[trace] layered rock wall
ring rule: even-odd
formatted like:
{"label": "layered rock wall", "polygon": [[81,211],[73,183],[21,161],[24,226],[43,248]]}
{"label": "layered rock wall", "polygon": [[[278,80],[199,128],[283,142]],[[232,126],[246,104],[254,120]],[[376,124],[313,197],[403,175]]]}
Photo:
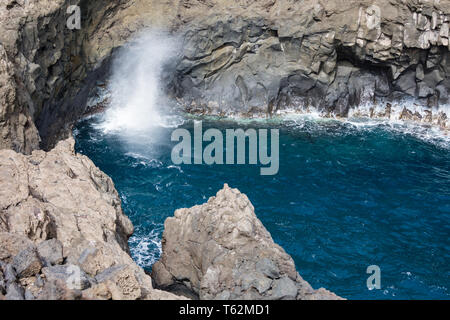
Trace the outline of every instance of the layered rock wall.
{"label": "layered rock wall", "polygon": [[[225,115],[234,114],[245,115],[269,115],[289,109],[303,112],[318,111],[325,115],[344,117],[354,114],[354,109],[363,106],[369,106],[363,115],[389,117],[394,116],[417,120],[446,127],[450,85],[449,72],[450,68],[449,39],[450,3],[446,1],[402,1],[398,0],[352,1],[259,1],[246,5],[241,4],[232,5],[216,14],[198,17],[187,25],[184,55],[179,64],[176,83],[173,87],[176,95],[190,112]],[[403,112],[404,105],[408,107],[408,111]]]}

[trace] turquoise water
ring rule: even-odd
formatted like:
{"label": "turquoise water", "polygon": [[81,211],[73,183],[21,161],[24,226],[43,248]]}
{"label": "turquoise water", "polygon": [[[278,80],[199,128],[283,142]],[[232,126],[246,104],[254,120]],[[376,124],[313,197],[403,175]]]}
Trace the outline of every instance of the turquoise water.
{"label": "turquoise water", "polygon": [[[208,120],[203,122],[203,128],[280,128],[280,170],[277,176],[261,176],[258,165],[172,165],[170,155],[173,144],[169,139],[173,128],[157,128],[151,134],[129,135],[119,132],[105,132],[97,126],[101,119],[95,117],[80,122],[74,132],[77,140],[77,151],[90,157],[98,167],[111,176],[122,198],[124,211],[133,221],[136,231],[130,242],[133,258],[148,271],[160,255],[160,241],[164,220],[173,214],[175,209],[203,203],[226,183],[246,194],[255,206],[257,215],[278,243],[292,256],[301,275],[315,288],[324,287],[350,299],[450,299],[450,148],[446,140],[427,137],[427,131],[406,133],[407,128],[400,125],[349,123],[298,118],[268,121],[242,122]],[[366,269],[369,265],[378,265],[381,269],[381,290],[368,290]],[[187,120],[180,126],[192,130],[194,122]]]}

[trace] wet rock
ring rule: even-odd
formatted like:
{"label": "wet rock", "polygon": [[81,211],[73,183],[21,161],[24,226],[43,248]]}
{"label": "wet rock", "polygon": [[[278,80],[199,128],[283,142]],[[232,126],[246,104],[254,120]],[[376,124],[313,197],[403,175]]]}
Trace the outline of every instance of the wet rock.
{"label": "wet rock", "polygon": [[[157,286],[167,290],[180,286],[204,299],[310,299],[318,292],[298,275],[292,258],[280,247],[274,243],[270,235],[255,215],[253,206],[245,195],[225,185],[215,196],[210,198],[207,203],[187,209],[180,209],[175,212],[175,216],[166,219],[163,237],[163,253],[160,260],[153,266],[152,276]],[[329,299],[339,299],[335,294],[329,293],[323,295]]]}
{"label": "wet rock", "polygon": [[35,300],[35,296],[28,290],[25,290],[24,299],[27,300]]}
{"label": "wet rock", "polygon": [[[330,113],[345,118],[351,109],[369,104],[376,104],[379,97],[385,97],[389,101],[399,101],[408,96],[418,99],[432,95],[441,82],[449,78],[439,67],[449,60],[448,37],[439,36],[448,34],[449,8],[444,5],[419,4],[399,1],[372,1],[370,5],[363,1],[342,2],[328,1],[319,6],[324,9],[317,11],[317,3],[313,0],[287,4],[283,1],[275,1],[269,9],[263,10],[259,1],[247,5],[253,13],[242,13],[249,8],[232,9],[223,4],[215,4],[226,14],[205,15],[184,27],[186,39],[183,58],[177,67],[174,87],[179,101],[189,110],[196,109],[200,105],[209,105],[201,112],[213,114],[237,114],[243,116],[258,116],[288,109],[302,112],[312,107],[326,115]],[[435,29],[429,30],[430,20],[424,15],[416,15],[426,6],[431,14],[446,18],[432,19]],[[247,37],[244,30],[255,29],[261,30],[252,37]],[[376,8],[381,8],[380,25],[373,25],[378,15]],[[418,89],[415,81],[424,81]],[[327,12],[318,18],[316,12]],[[351,66],[342,68],[342,64]]]}

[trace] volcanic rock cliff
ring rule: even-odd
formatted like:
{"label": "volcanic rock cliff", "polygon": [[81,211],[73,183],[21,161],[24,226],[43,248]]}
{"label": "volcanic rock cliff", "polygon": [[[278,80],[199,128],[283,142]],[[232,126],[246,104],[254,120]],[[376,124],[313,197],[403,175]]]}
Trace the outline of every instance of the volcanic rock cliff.
{"label": "volcanic rock cliff", "polygon": [[28,157],[11,150],[0,150],[0,298],[19,300],[28,299],[126,299],[176,299],[180,297],[153,289],[151,279],[130,257],[127,242],[133,231],[133,226],[127,216],[122,212],[120,199],[111,179],[98,169],[87,157],[74,153],[74,139],[62,140],[51,152],[35,151]]}
{"label": "volcanic rock cliff", "polygon": [[445,128],[447,124],[450,61],[449,42],[450,1],[416,1],[390,0],[362,1],[346,0],[328,1],[307,0],[303,1],[255,1],[245,9],[237,4],[215,14],[200,16],[187,25],[183,56],[178,66],[175,93],[191,112],[227,115],[236,113],[244,116],[269,115],[287,110],[302,112],[318,111],[327,116],[347,117],[356,113],[369,117],[397,118],[433,123]]}
{"label": "volcanic rock cliff", "polygon": [[324,289],[314,290],[297,272],[293,260],[281,247],[274,243],[270,234],[256,217],[254,207],[245,195],[225,184],[224,188],[202,205],[176,211],[174,217],[168,218],[165,222],[163,238],[163,256],[153,267],[152,276],[157,286],[167,290],[197,296],[201,299],[239,299],[254,300],[267,299],[332,300],[341,298]]}
{"label": "volcanic rock cliff", "polygon": [[[0,194],[0,298],[5,294],[7,299],[40,298],[92,298],[137,299],[175,298],[176,296],[153,289],[149,277],[128,256],[127,240],[132,231],[131,223],[121,210],[119,198],[111,180],[86,157],[73,153],[72,126],[86,111],[88,98],[100,80],[106,80],[113,53],[138,31],[150,27],[178,33],[184,40],[183,49],[174,63],[174,72],[166,83],[167,92],[189,112],[214,114],[269,115],[289,109],[306,112],[316,109],[326,115],[348,116],[360,112],[367,116],[391,118],[398,117],[447,127],[450,58],[449,45],[450,2],[434,0],[307,0],[301,1],[277,0],[183,0],[175,1],[153,0],[0,0],[0,150]],[[176,217],[168,220],[163,257],[155,268],[154,277],[158,285],[165,288],[181,285],[199,298],[336,298],[324,290],[315,291],[297,274],[291,258],[275,244],[254,214],[249,199],[226,187],[216,198],[204,206],[177,212]],[[81,30],[66,27],[69,5],[79,5],[81,9]],[[205,224],[213,233],[211,238],[200,227],[189,222],[224,219],[233,229]],[[238,205],[245,220],[237,221],[226,209]],[[234,251],[239,258],[251,253],[250,248],[258,253],[244,261],[228,257]],[[197,248],[191,240],[195,234],[206,242]],[[183,239],[176,236],[175,227],[186,228]],[[176,268],[180,257],[186,258],[181,269]],[[76,275],[74,286],[67,287],[72,275]],[[176,245],[182,248],[180,256],[174,255]],[[201,255],[200,248],[211,250]],[[405,100],[412,101],[412,105],[403,105]],[[368,104],[367,111],[357,108]],[[229,249],[224,240],[231,240]],[[272,260],[266,255],[273,252]]]}
{"label": "volcanic rock cliff", "polygon": [[[26,153],[39,148],[50,149],[59,140],[68,137],[72,124],[85,112],[87,99],[97,80],[106,78],[112,53],[137,31],[148,27],[161,28],[184,35],[183,51],[176,62],[176,71],[167,85],[170,93],[191,113],[266,115],[289,109],[305,112],[316,109],[327,115],[348,116],[356,106],[369,105],[367,116],[394,117],[394,110],[401,109],[397,116],[446,127],[450,68],[449,47],[450,2],[433,0],[346,0],[318,1],[262,0],[258,1],[198,0],[169,1],[157,0],[82,1],[54,0],[1,0],[0,5],[0,148],[9,148]],[[81,29],[70,30],[66,26],[68,4],[81,6]],[[406,109],[401,102],[406,99],[413,99]]]}

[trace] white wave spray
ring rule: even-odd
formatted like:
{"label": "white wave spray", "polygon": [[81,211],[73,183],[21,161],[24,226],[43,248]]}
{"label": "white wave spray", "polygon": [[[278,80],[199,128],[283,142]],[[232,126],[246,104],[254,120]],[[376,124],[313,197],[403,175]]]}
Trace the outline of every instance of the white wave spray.
{"label": "white wave spray", "polygon": [[179,41],[165,32],[159,31],[145,31],[121,49],[113,61],[112,70],[112,75],[108,84],[108,91],[110,95],[110,105],[104,115],[103,120],[100,124],[100,128],[105,132],[118,132],[122,135],[130,136],[138,134],[144,134],[148,136],[149,131],[162,126],[170,126],[172,118],[167,115],[169,102],[165,96],[161,79],[164,67],[176,57]]}

